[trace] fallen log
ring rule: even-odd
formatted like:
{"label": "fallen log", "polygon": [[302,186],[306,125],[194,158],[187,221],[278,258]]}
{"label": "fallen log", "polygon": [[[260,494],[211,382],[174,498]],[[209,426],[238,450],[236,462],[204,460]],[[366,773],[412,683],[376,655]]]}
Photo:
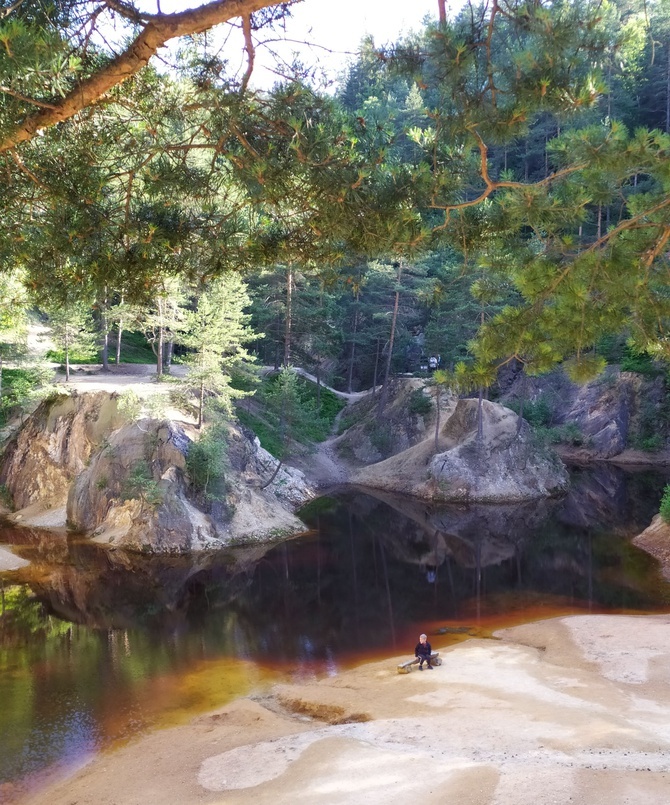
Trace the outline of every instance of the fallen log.
{"label": "fallen log", "polygon": [[[410,660],[403,662],[397,666],[397,672],[401,674],[405,674],[409,673],[413,670],[413,666],[419,664],[419,658],[415,657]],[[437,666],[441,665],[442,661],[439,656],[439,652],[432,652],[431,655],[430,661],[432,665]]]}

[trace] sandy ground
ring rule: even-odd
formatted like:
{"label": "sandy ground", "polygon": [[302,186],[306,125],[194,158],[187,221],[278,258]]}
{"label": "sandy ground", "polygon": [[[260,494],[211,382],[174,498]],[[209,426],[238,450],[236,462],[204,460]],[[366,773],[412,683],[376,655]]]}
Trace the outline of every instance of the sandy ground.
{"label": "sandy ground", "polygon": [[552,803],[587,805],[666,805],[670,797],[670,615],[656,616],[578,616],[535,623],[501,631],[491,640],[473,639],[442,651],[443,665],[431,671],[396,674],[397,657],[303,684],[276,686],[268,697],[242,699],[185,726],[152,733],[115,752],[99,756],[75,776],[25,801],[31,805],[178,805],[193,803],[284,805],[306,803],[340,805],[361,802],[383,805],[429,799],[456,805],[548,805]]}

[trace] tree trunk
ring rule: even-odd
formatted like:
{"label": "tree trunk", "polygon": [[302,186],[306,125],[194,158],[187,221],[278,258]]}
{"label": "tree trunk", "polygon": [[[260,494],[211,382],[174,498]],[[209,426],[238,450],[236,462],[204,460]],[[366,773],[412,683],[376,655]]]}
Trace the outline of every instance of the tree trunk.
{"label": "tree trunk", "polygon": [[378,420],[382,416],[388,397],[388,384],[393,353],[393,349],[399,304],[400,288],[403,264],[401,260],[398,264],[397,283],[394,302],[391,327],[385,371],[382,389],[379,402],[377,414]]}
{"label": "tree trunk", "polygon": [[377,340],[375,362],[374,366],[373,381],[373,396],[375,396],[377,387],[378,369],[380,350],[380,339],[378,336]]}
{"label": "tree trunk", "polygon": [[158,342],[156,350],[157,366],[157,377],[161,378],[163,374],[163,362],[164,340],[165,333],[164,326],[164,301],[160,297],[158,300],[159,323],[158,334]]}
{"label": "tree trunk", "polygon": [[521,384],[521,393],[519,403],[519,410],[518,415],[517,428],[516,432],[517,436],[520,434],[523,420],[523,411],[525,396],[526,377],[525,372],[523,372]]}
{"label": "tree trunk", "polygon": [[105,372],[109,372],[109,327],[108,304],[108,298],[107,287],[105,286],[101,309],[101,320],[103,341],[102,348],[102,370]]}
{"label": "tree trunk", "polygon": [[348,393],[352,393],[353,370],[355,358],[355,349],[359,318],[359,300],[360,288],[356,288],[355,307],[355,311],[351,344],[348,375],[347,389]]}
{"label": "tree trunk", "polygon": [[435,453],[439,452],[438,451],[438,447],[440,426],[440,409],[441,389],[438,383],[435,390],[436,415],[435,436]]}
{"label": "tree trunk", "polygon": [[439,19],[440,25],[445,25],[447,20],[446,9],[446,0],[438,0]]}
{"label": "tree trunk", "polygon": [[198,419],[197,428],[201,429],[203,421],[204,398],[205,394],[205,385],[204,380],[202,380],[200,386],[199,402]]}
{"label": "tree trunk", "polygon": [[165,373],[170,374],[174,348],[174,338],[171,336],[166,345],[165,349],[166,353],[165,360]]}
{"label": "tree trunk", "polygon": [[280,459],[272,475],[268,481],[259,488],[262,490],[269,486],[273,482],[281,467],[283,463],[283,459]]}
{"label": "tree trunk", "polygon": [[66,382],[69,382],[70,378],[69,348],[69,340],[67,334],[66,335],[64,346],[65,368],[65,378]]}
{"label": "tree trunk", "polygon": [[123,324],[123,320],[121,317],[118,322],[117,333],[116,356],[116,363],[117,367],[120,363],[121,347],[122,342]]}
{"label": "tree trunk", "polygon": [[284,345],[284,353],[283,366],[287,368],[290,364],[291,356],[292,316],[292,310],[293,270],[291,265],[287,270],[286,297],[286,311],[285,322]]}
{"label": "tree trunk", "polygon": [[667,55],[666,78],[666,104],[665,129],[666,133],[670,133],[670,40],[667,41]]}

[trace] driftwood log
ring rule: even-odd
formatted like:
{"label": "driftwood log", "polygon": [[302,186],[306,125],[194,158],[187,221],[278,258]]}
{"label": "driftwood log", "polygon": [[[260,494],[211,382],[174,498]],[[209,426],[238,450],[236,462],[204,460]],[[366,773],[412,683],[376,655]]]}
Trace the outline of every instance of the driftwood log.
{"label": "driftwood log", "polygon": [[[409,673],[413,670],[413,666],[419,664],[419,658],[415,657],[412,659],[402,663],[397,666],[397,672],[401,674],[405,674]],[[441,665],[442,661],[439,656],[439,652],[432,652],[430,659],[431,664],[437,666]]]}

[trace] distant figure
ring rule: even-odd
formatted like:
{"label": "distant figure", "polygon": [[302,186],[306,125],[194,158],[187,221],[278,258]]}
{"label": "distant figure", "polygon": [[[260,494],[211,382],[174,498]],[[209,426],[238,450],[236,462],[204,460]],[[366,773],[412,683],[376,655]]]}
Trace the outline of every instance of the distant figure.
{"label": "distant figure", "polygon": [[435,371],[438,367],[438,358],[435,356],[430,356],[429,361],[429,367],[430,371]]}
{"label": "distant figure", "polygon": [[428,669],[432,670],[431,659],[432,649],[430,644],[427,640],[427,634],[421,634],[418,643],[415,648],[415,655],[419,660],[419,670],[423,672],[423,663],[426,662]]}

